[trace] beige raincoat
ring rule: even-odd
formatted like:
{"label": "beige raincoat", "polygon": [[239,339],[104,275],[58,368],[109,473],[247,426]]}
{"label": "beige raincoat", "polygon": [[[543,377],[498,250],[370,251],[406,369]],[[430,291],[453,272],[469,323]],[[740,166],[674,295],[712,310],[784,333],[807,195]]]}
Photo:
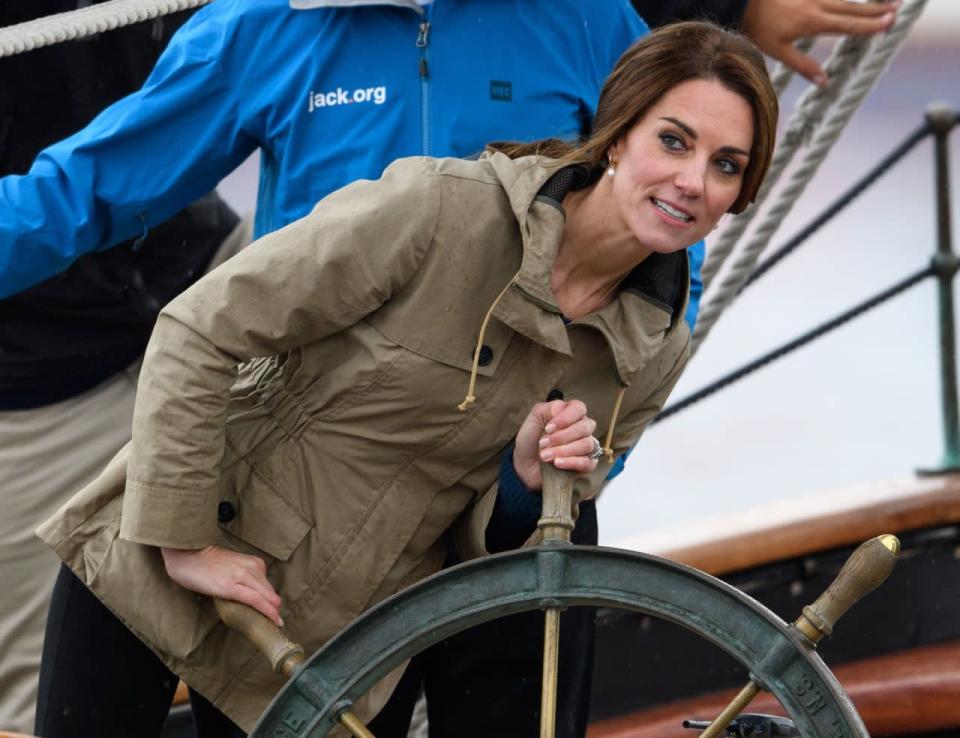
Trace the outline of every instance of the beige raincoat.
{"label": "beige raincoat", "polygon": [[[158,546],[197,548],[215,543],[265,558],[269,578],[283,599],[286,631],[312,652],[372,604],[439,569],[443,559],[442,533],[453,526],[464,558],[483,554],[483,533],[496,494],[499,460],[531,407],[555,388],[584,401],[602,430],[611,420],[621,388],[625,388],[611,445],[618,455],[636,442],[648,420],[661,408],[687,357],[689,334],[683,315],[688,271],[673,269],[681,303],[670,307],[627,280],[612,304],[566,327],[549,288],[549,274],[561,239],[564,217],[560,204],[536,194],[556,168],[534,157],[513,161],[500,154],[479,161],[408,159],[393,164],[377,182],[360,181],[324,199],[308,217],[262,239],[190,288],[161,313],[146,353],[138,391],[131,445],[37,532],[108,606],[178,674],[248,731],[282,683],[252,646],[220,624],[209,600],[177,585],[166,576]],[[577,481],[580,500],[596,491],[610,468],[602,461],[596,472]],[[474,352],[482,343],[474,403],[464,411],[457,409],[468,389]],[[492,316],[481,338],[481,326],[492,305]]]}

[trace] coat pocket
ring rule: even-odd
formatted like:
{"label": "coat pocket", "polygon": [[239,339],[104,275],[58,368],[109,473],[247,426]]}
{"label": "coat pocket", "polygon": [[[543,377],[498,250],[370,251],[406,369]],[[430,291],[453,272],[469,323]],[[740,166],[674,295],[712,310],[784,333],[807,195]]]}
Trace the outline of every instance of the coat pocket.
{"label": "coat pocket", "polygon": [[233,469],[228,490],[223,493],[218,508],[219,525],[229,536],[262,551],[274,560],[287,561],[295,550],[314,526],[271,482],[249,459],[240,459]]}

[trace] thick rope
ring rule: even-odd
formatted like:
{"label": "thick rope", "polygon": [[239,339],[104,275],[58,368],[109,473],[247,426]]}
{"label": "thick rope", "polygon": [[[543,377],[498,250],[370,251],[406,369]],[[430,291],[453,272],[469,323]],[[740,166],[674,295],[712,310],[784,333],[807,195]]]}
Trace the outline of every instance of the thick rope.
{"label": "thick rope", "polygon": [[872,39],[868,47],[870,52],[839,100],[831,109],[827,120],[820,126],[810,147],[789,181],[780,193],[751,240],[743,247],[719,287],[714,289],[698,317],[692,349],[695,353],[722,313],[735,298],[743,284],[753,270],[761,253],[810,181],[851,118],[889,63],[915,21],[919,18],[927,0],[916,0],[900,9],[896,24],[883,36]]}
{"label": "thick rope", "polygon": [[212,0],[113,0],[72,11],[65,12],[10,26],[0,28],[0,57],[13,55],[61,42],[83,38],[121,27],[207,4]]}
{"label": "thick rope", "polygon": [[849,205],[931,133],[929,122],[925,121],[886,156],[819,214],[805,227],[758,265],[739,290],[738,295],[759,279],[802,244]]}

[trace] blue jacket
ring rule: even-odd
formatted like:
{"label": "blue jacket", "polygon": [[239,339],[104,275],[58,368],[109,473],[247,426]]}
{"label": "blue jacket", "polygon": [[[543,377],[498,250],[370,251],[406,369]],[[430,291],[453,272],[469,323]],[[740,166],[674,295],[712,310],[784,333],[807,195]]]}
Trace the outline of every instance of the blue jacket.
{"label": "blue jacket", "polygon": [[[144,233],[211,189],[258,147],[262,151],[255,230],[258,237],[305,215],[320,198],[354,179],[377,177],[389,161],[407,155],[470,156],[491,140],[575,137],[587,131],[603,81],[622,51],[648,29],[626,0],[607,0],[585,3],[573,0],[439,0],[421,9],[411,0],[355,7],[295,9],[285,0],[219,0],[200,11],[177,33],[142,89],[111,106],[82,131],[42,152],[27,175],[0,179],[0,297],[12,294],[61,271],[80,255]],[[697,268],[688,321],[695,315],[700,280]]]}

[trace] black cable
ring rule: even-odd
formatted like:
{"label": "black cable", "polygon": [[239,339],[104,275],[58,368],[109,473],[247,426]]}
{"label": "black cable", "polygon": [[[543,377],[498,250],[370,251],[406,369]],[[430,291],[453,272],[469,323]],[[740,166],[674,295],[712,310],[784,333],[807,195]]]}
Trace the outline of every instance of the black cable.
{"label": "black cable", "polygon": [[772,362],[792,352],[892,298],[935,273],[932,265],[908,277],[843,313],[736,370],[731,372],[701,389],[664,409],[651,422],[656,423],[671,416],[745,377]]}
{"label": "black cable", "polygon": [[755,269],[738,291],[738,295],[809,238],[841,211],[932,132],[929,123],[925,121],[886,156],[799,232],[785,244],[774,252]]}

